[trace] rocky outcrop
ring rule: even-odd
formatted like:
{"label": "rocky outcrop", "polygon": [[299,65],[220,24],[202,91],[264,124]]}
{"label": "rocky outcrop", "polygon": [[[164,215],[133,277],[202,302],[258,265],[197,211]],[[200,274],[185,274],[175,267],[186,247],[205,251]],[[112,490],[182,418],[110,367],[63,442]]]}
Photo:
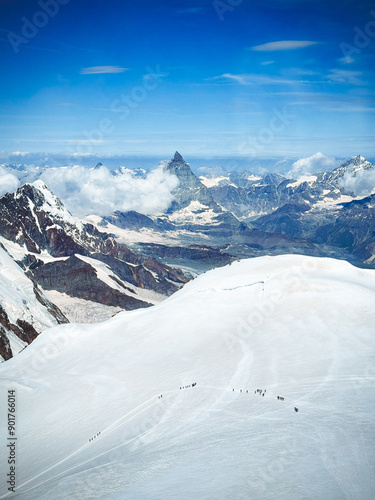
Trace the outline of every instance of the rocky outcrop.
{"label": "rocky outcrop", "polygon": [[119,280],[116,281],[123,289],[123,293],[105,284],[98,277],[94,268],[75,256],[71,256],[67,260],[48,263],[33,270],[33,277],[44,290],[56,290],[70,296],[88,300],[110,306],[118,306],[125,310],[131,310],[152,305],[125,292],[132,292],[131,288],[127,287]]}

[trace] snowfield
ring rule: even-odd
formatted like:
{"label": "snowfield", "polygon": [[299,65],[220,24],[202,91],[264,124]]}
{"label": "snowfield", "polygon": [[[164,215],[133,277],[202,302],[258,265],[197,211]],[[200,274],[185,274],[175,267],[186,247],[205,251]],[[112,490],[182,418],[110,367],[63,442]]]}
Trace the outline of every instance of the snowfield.
{"label": "snowfield", "polygon": [[[30,500],[90,499],[121,500],[264,499],[303,500],[373,500],[375,493],[375,442],[374,421],[375,397],[375,271],[357,269],[344,261],[290,255],[246,260],[203,274],[165,301],[151,308],[119,313],[108,321],[93,325],[62,325],[47,330],[16,357],[0,365],[0,472],[0,497]],[[7,390],[16,390],[16,493],[8,492],[7,407]]]}

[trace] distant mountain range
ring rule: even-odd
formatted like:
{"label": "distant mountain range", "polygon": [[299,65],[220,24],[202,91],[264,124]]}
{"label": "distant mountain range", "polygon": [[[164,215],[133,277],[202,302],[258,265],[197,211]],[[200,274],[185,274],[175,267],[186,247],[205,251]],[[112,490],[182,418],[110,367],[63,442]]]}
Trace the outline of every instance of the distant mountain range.
{"label": "distant mountain range", "polygon": [[[375,176],[375,166],[360,156],[354,157],[336,169],[296,180],[277,174],[268,174],[263,177],[246,172],[217,176],[197,176],[178,152],[163,168],[178,178],[178,185],[173,192],[174,200],[166,212],[153,217],[133,211],[125,212],[116,211],[110,216],[88,216],[85,221],[72,216],[62,203],[40,179],[25,184],[15,191],[0,198],[0,251],[6,262],[0,281],[6,281],[0,296],[0,354],[3,359],[9,359],[48,326],[67,321],[93,322],[105,319],[120,311],[148,307],[159,302],[179,289],[190,279],[211,268],[222,266],[240,258],[291,253],[345,259],[361,267],[375,267],[375,194],[371,194],[371,181]],[[16,315],[6,296],[6,287],[11,287],[19,308]],[[20,290],[12,284],[9,273],[22,277]],[[22,296],[25,286],[29,293],[29,300]],[[365,196],[363,186],[367,182],[370,191]]]}
{"label": "distant mountain range", "polygon": [[[348,260],[358,266],[372,267],[375,258],[372,196],[357,195],[353,190],[357,180],[375,178],[375,166],[361,156],[356,156],[334,170],[313,175],[296,180],[286,178],[279,174],[268,174],[262,177],[246,172],[234,172],[225,176],[197,177],[177,151],[174,157],[164,168],[178,177],[180,183],[174,192],[175,199],[166,213],[158,217],[149,217],[133,212],[124,213],[116,212],[110,217],[89,219],[99,227],[104,227],[138,251],[160,257],[165,262],[190,266],[200,271],[226,263],[231,259],[255,256],[266,254],[296,253],[320,256],[329,256]],[[130,236],[131,231],[137,231],[139,236],[134,235]]]}

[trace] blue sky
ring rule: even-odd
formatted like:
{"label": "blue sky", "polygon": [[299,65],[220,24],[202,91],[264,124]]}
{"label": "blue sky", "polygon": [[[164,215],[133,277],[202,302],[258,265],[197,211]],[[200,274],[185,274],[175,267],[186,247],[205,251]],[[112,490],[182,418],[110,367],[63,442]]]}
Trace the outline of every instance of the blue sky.
{"label": "blue sky", "polygon": [[94,0],[0,0],[1,99],[0,108],[0,151],[58,152],[64,154],[130,154],[171,156],[177,149],[184,155],[263,157],[304,157],[320,151],[324,154],[343,157],[359,154],[375,157],[375,88],[374,84],[375,52],[375,7],[371,1],[269,0],[158,1]]}

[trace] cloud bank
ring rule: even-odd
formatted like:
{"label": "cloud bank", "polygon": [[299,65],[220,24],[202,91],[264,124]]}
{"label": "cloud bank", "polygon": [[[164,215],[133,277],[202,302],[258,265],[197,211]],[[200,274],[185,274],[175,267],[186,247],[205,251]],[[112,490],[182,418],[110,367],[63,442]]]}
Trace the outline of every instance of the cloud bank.
{"label": "cloud bank", "polygon": [[333,169],[341,163],[333,157],[327,156],[320,152],[318,152],[313,155],[305,158],[300,159],[293,163],[291,170],[287,173],[288,177],[295,179],[310,175],[314,173],[325,171]]}
{"label": "cloud bank", "polygon": [[42,179],[51,190],[64,204],[72,214],[81,217],[93,214],[102,216],[112,214],[115,210],[126,211],[133,210],[148,215],[157,215],[165,211],[170,205],[173,200],[172,190],[178,185],[178,178],[165,171],[161,165],[147,174],[125,169],[116,172],[110,171],[106,166],[100,166],[93,168],[81,165],[76,165],[65,167],[47,167],[41,170],[31,166],[26,175],[24,170],[11,169],[4,166],[0,167],[0,195],[10,192],[14,192],[20,185],[26,182],[32,182],[37,178]]}
{"label": "cloud bank", "polygon": [[19,178],[15,175],[7,171],[8,170],[4,167],[0,167],[0,196],[3,196],[5,193],[12,192],[16,191],[19,186],[21,185]]}
{"label": "cloud bank", "polygon": [[342,180],[341,185],[346,191],[353,194],[358,197],[364,197],[374,193],[375,191],[375,170],[360,170],[355,173],[355,177],[350,172],[346,172]]}

